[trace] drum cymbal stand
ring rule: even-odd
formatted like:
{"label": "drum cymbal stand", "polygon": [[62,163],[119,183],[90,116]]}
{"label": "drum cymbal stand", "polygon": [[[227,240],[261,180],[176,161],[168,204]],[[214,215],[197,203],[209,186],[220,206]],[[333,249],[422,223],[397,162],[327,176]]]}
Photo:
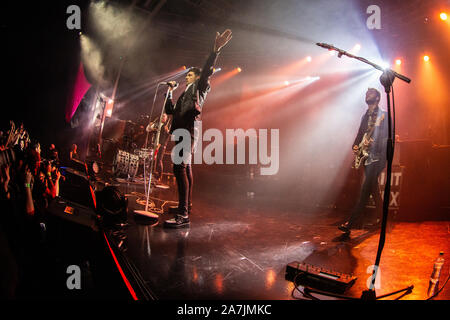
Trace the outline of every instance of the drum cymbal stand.
{"label": "drum cymbal stand", "polygon": [[[157,125],[157,129],[156,136],[154,140],[153,148],[153,152],[151,155],[148,184],[148,186],[146,182],[146,173],[145,169],[146,165],[144,156],[144,185],[146,196],[146,201],[145,210],[135,210],[134,213],[142,215],[152,218],[158,218],[159,216],[158,214],[148,211],[149,198],[151,190],[152,174],[152,170],[154,163],[154,158],[155,154],[154,153],[159,143],[159,140],[161,128],[161,121],[164,111],[165,106],[169,95],[170,87],[169,87],[166,94],[160,116]],[[159,83],[156,89],[149,121],[151,121],[151,115],[153,111],[154,106],[159,85],[163,83]],[[147,129],[147,135],[145,143],[147,149],[149,131]]]}

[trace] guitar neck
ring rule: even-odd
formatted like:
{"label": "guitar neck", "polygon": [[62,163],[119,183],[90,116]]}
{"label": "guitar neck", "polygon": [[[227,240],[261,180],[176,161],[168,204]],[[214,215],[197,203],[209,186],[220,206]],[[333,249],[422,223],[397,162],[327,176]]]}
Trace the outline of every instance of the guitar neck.
{"label": "guitar neck", "polygon": [[378,118],[377,119],[372,127],[367,131],[365,135],[366,135],[366,139],[370,139],[372,136],[376,127],[379,126],[384,119],[384,114]]}

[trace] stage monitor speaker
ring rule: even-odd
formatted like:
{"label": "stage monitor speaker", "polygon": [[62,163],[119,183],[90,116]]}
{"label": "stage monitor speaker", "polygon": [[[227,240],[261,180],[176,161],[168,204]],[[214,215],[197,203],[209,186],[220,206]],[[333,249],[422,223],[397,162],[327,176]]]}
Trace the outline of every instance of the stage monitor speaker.
{"label": "stage monitor speaker", "polygon": [[71,168],[66,167],[62,167],[61,172],[64,177],[63,179],[60,179],[60,190],[59,194],[61,197],[73,202],[78,203],[86,207],[90,208],[95,209],[96,205],[95,193],[90,183],[88,176],[84,173]]}
{"label": "stage monitor speaker", "polygon": [[62,197],[58,197],[51,202],[47,208],[47,212],[57,217],[67,221],[75,223],[82,226],[87,227],[93,231],[98,231],[97,221],[96,214],[94,209],[66,199]]}
{"label": "stage monitor speaker", "polygon": [[87,171],[86,163],[83,161],[75,159],[73,159],[69,161],[68,166],[69,167],[73,169],[81,172],[86,173]]}

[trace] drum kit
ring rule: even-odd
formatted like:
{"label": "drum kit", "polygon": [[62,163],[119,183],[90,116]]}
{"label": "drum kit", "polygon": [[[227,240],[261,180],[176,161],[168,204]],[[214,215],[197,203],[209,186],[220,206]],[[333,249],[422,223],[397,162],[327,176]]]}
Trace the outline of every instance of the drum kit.
{"label": "drum kit", "polygon": [[[144,126],[147,121],[148,124],[148,117],[142,116],[141,117],[137,124],[128,120],[126,123],[125,129],[121,138],[116,144],[116,152],[112,160],[112,172],[116,177],[119,176],[125,177],[133,180],[139,173],[142,174],[142,171],[148,172],[150,166],[151,160],[154,155],[154,151],[152,147],[145,147],[148,146],[153,146],[153,141],[156,135],[155,122],[151,122],[149,126],[151,128],[148,133],[145,131]],[[143,146],[140,148],[137,146]],[[146,166],[144,170],[144,165]]]}
{"label": "drum kit", "polygon": [[139,162],[140,158],[139,155],[129,153],[123,150],[119,150],[114,160],[112,170],[114,174],[118,176],[123,175],[134,178],[137,174],[139,166]]}
{"label": "drum kit", "polygon": [[[134,210],[135,214],[136,214],[151,218],[157,218],[160,216],[153,210],[149,210],[151,187],[153,186],[158,187],[158,185],[153,181],[152,176],[156,151],[159,147],[160,143],[160,135],[162,129],[167,130],[170,126],[170,122],[165,122],[164,117],[164,106],[161,110],[160,116],[152,122],[149,121],[151,117],[141,118],[143,124],[148,123],[147,127],[143,131],[144,125],[139,126],[138,136],[142,138],[145,133],[145,142],[141,145],[145,147],[133,152],[137,153],[138,159],[141,158],[143,161],[143,173],[145,193],[145,206],[144,210]],[[152,106],[152,114],[156,98],[158,88],[161,83],[159,83],[156,88]],[[168,88],[164,99],[163,106],[166,104],[170,89]],[[153,149],[148,149],[148,146],[153,146]],[[147,170],[147,163],[149,163],[149,170]],[[147,181],[147,171],[148,173],[148,184]],[[161,126],[165,123],[165,128]],[[149,140],[150,133],[152,138]],[[150,161],[146,161],[148,157]]]}

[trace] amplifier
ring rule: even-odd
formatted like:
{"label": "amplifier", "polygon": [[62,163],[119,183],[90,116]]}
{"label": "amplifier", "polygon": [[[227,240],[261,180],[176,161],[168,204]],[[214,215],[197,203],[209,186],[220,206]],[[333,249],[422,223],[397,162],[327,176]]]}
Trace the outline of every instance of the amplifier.
{"label": "amplifier", "polygon": [[91,208],[95,208],[96,202],[94,191],[88,176],[85,172],[78,171],[74,169],[66,167],[61,167],[61,172],[64,177],[60,183],[60,190],[59,195],[63,198],[80,204],[86,207]]}
{"label": "amplifier", "polygon": [[351,275],[350,275],[335,271],[326,269],[308,264],[295,261],[287,264],[285,278],[290,281],[294,281],[298,284],[303,284],[318,289],[326,291],[332,291],[342,293],[353,285],[357,278]]}

